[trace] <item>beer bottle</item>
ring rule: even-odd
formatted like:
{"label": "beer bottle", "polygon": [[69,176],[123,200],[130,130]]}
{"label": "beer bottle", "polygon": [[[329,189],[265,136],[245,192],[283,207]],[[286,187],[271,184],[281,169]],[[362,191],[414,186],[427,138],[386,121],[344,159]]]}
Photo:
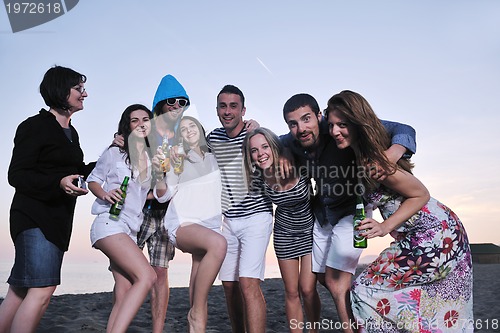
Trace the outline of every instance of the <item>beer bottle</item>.
{"label": "beer bottle", "polygon": [[360,222],[366,218],[363,201],[362,197],[359,194],[357,197],[356,204],[356,208],[353,220],[353,246],[356,248],[367,248],[367,241],[366,237],[361,234],[362,231],[356,229]]}
{"label": "beer bottle", "polygon": [[177,175],[181,174],[183,171],[183,166],[185,154],[185,153],[182,136],[179,140],[177,152],[177,162],[174,162],[174,173]]}
{"label": "beer bottle", "polygon": [[119,215],[123,207],[124,202],[126,197],[126,193],[128,185],[129,180],[129,176],[125,176],[120,188],[122,192],[122,199],[112,205],[109,211],[110,217],[110,218],[114,219],[118,219],[118,215]]}
{"label": "beer bottle", "polygon": [[163,172],[165,173],[169,171],[170,169],[170,147],[168,143],[168,139],[166,135],[163,137],[161,148],[162,151],[164,156],[164,159],[161,160],[161,167]]}

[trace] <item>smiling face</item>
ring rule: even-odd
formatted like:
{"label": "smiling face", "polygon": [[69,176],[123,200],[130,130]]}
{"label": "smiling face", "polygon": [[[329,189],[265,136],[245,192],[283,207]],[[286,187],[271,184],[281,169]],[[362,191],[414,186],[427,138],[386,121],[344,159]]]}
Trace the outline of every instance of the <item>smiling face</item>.
{"label": "smiling face", "polygon": [[217,103],[217,114],[222,125],[230,137],[234,137],[240,133],[244,126],[243,117],[245,114],[246,109],[243,105],[240,96],[236,94],[226,93],[222,93],[218,96]]}
{"label": "smiling face", "polygon": [[130,115],[130,127],[132,135],[138,138],[143,138],[147,137],[150,133],[151,129],[151,122],[148,113],[144,110],[139,109],[131,112]]}
{"label": "smiling face", "polygon": [[316,115],[313,111],[310,106],[304,106],[286,114],[285,117],[286,122],[293,137],[300,143],[303,148],[310,149],[316,148],[319,144],[319,123],[321,119],[321,114]]}
{"label": "smiling face", "polygon": [[264,170],[268,169],[272,167],[274,163],[274,156],[271,148],[269,144],[263,134],[257,134],[250,138],[249,143],[249,148],[252,161],[256,167],[260,168],[260,169]]}
{"label": "smiling face", "polygon": [[188,144],[191,148],[198,146],[199,146],[201,134],[199,129],[196,123],[193,121],[189,119],[183,119],[180,123],[179,128],[182,139],[183,138],[184,142]]}
{"label": "smiling face", "polygon": [[329,133],[335,141],[338,148],[344,149],[356,143],[356,131],[353,126],[340,112],[335,110],[328,112],[328,117]]}
{"label": "smiling face", "polygon": [[176,124],[177,120],[181,118],[185,109],[185,107],[180,106],[179,103],[179,98],[168,98],[176,101],[172,104],[166,103],[162,106],[161,112],[163,120],[167,123]]}
{"label": "smiling face", "polygon": [[80,83],[80,84],[75,86],[71,88],[68,97],[68,104],[70,107],[70,111],[75,112],[83,109],[84,108],[83,104],[84,100],[88,95],[84,87],[84,83]]}

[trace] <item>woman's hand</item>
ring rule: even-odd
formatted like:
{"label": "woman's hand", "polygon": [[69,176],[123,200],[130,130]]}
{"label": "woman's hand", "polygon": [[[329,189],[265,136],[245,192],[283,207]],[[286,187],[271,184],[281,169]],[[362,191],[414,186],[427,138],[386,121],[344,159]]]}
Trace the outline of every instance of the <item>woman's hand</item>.
{"label": "woman's hand", "polygon": [[360,235],[364,236],[369,239],[371,238],[378,237],[382,237],[388,234],[388,233],[393,230],[387,230],[386,226],[384,222],[380,223],[372,218],[366,218],[360,222],[360,224],[357,228],[358,230],[363,231]]}
{"label": "woman's hand", "polygon": [[68,195],[76,197],[87,194],[89,190],[78,187],[74,185],[73,182],[78,179],[81,175],[68,175],[60,180],[60,188]]}
{"label": "woman's hand", "polygon": [[115,133],[114,138],[112,142],[112,144],[121,148],[125,147],[124,146],[124,139],[123,135],[122,135]]}
{"label": "woman's hand", "polygon": [[111,204],[113,204],[121,200],[122,199],[122,195],[123,193],[120,188],[117,188],[103,193],[105,194],[102,194],[101,200],[106,201]]}

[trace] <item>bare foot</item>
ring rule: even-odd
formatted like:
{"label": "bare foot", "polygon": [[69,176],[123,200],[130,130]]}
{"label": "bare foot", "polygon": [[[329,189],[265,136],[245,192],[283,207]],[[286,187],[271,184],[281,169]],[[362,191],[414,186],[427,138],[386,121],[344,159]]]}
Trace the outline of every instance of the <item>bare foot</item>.
{"label": "bare foot", "polygon": [[200,321],[196,319],[194,314],[193,313],[191,308],[188,313],[187,320],[188,318],[188,332],[191,333],[205,333],[206,329],[206,322]]}

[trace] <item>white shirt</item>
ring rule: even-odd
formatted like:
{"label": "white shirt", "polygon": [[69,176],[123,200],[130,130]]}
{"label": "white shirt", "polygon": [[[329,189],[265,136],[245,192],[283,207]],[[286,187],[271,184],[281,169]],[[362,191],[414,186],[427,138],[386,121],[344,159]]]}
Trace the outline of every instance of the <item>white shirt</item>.
{"label": "white shirt", "polygon": [[173,229],[186,222],[191,223],[214,224],[221,225],[222,218],[221,205],[221,180],[220,173],[217,162],[213,154],[209,153],[205,153],[204,157],[198,155],[194,150],[188,152],[187,157],[184,162],[184,171],[179,175],[175,175],[172,168],[167,174],[165,180],[167,184],[167,192],[162,196],[158,198],[155,187],[154,194],[160,203],[170,200],[164,220],[166,230]]}
{"label": "white shirt", "polygon": [[[127,193],[123,207],[118,220],[128,225],[131,230],[138,232],[143,220],[142,210],[146,200],[148,192],[151,188],[151,163],[149,159],[147,166],[147,177],[141,183],[139,179],[139,173],[137,169],[131,170],[131,168],[125,161],[125,154],[120,152],[118,147],[110,147],[105,150],[98,160],[95,167],[87,179],[87,183],[93,181],[99,183],[106,192],[120,187],[125,175],[130,177],[127,189]],[[92,206],[91,213],[94,215],[108,214],[111,206],[109,202],[97,198]]]}

